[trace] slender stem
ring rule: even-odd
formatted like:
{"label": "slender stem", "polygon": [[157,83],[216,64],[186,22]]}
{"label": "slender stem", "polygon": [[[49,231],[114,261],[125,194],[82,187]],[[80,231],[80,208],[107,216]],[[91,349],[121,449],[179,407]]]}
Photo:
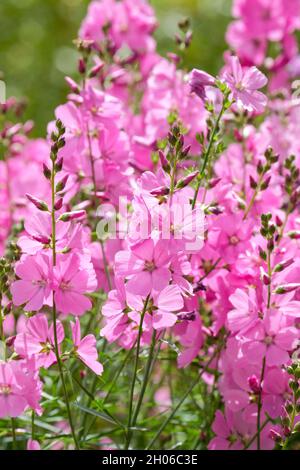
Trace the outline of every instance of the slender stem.
{"label": "slender stem", "polygon": [[116,373],[110,384],[110,386],[108,390],[106,395],[103,400],[103,405],[107,400],[111,393],[118,379],[128,360],[132,353],[132,349],[130,349],[126,355],[124,360],[119,368]]}
{"label": "slender stem", "polygon": [[144,303],[143,312],[142,310],[140,321],[138,333],[136,352],[134,367],[133,377],[131,385],[129,405],[128,421],[127,428],[127,437],[125,445],[125,449],[128,449],[131,438],[131,432],[130,430],[132,417],[133,403],[135,385],[136,381],[140,349],[140,344],[141,340],[143,323],[144,319],[146,313],[150,295],[148,295]]}
{"label": "slender stem", "polygon": [[31,421],[31,437],[33,441],[35,438],[35,414],[34,410],[32,410]]}
{"label": "slender stem", "polygon": [[[247,450],[251,445],[257,438],[258,434],[258,432],[257,431],[244,447],[243,450]],[[261,426],[260,429],[260,433],[263,430],[270,421],[270,420],[268,417]]]}
{"label": "slender stem", "polygon": [[199,382],[199,381],[204,373],[206,372],[210,365],[218,354],[219,352],[219,347],[214,353],[213,355],[197,377],[195,381],[191,383],[190,387],[187,390],[176,406],[174,408],[170,414],[165,420],[162,424],[149,444],[146,448],[145,450],[150,450],[153,445],[161,434],[165,428],[169,423],[182,405],[186,399],[190,394],[194,388]]}
{"label": "slender stem", "polygon": [[95,164],[92,149],[92,144],[91,140],[90,131],[88,123],[87,124],[87,136],[89,152],[89,157],[91,165],[92,176],[93,188],[95,201],[96,201],[97,195],[96,175],[95,168]]}
{"label": "slender stem", "polygon": [[107,258],[105,252],[104,244],[102,240],[100,240],[100,243],[102,252],[102,256],[104,268],[105,273],[108,284],[110,290],[112,290],[112,284],[110,275],[109,271]]}
{"label": "slender stem", "polygon": [[[55,294],[54,290],[52,294],[53,300],[53,305],[52,309],[53,319],[54,345],[57,362],[60,376],[62,384],[70,427],[76,449],[79,449],[79,446],[75,432],[75,429],[73,424],[67,390],[63,372],[58,343],[57,326],[57,314],[55,300]],[[56,225],[55,202],[55,161],[56,160],[52,159],[51,186],[52,206],[51,210],[52,232],[52,254],[53,268],[56,264]]]}
{"label": "slender stem", "polygon": [[192,208],[194,209],[196,204],[197,199],[202,180],[206,169],[213,146],[214,140],[218,130],[221,119],[225,111],[226,106],[225,105],[227,101],[228,97],[229,96],[224,96],[222,106],[220,111],[218,115],[210,137],[209,143],[204,155],[204,159],[200,172],[192,204]]}
{"label": "slender stem", "polygon": [[11,423],[12,437],[13,441],[12,444],[13,450],[16,450],[17,448],[16,434],[15,425],[15,418],[11,418]]}
{"label": "slender stem", "polygon": [[260,440],[261,434],[261,419],[262,399],[262,383],[264,379],[266,360],[265,356],[263,359],[259,388],[258,401],[257,421],[257,450],[260,450],[261,446],[261,438]]}
{"label": "slender stem", "polygon": [[272,274],[271,261],[271,253],[269,249],[268,248],[267,257],[268,275],[270,280],[270,284],[268,286],[268,296],[267,307],[270,308],[271,302],[271,278]]}
{"label": "slender stem", "polygon": [[141,392],[140,393],[137,405],[134,414],[132,422],[132,426],[136,426],[135,425],[137,421],[140,410],[148,383],[149,378],[152,367],[154,348],[155,348],[156,332],[157,331],[153,330],[152,339],[147,362],[144,374]]}
{"label": "slender stem", "polygon": [[256,189],[254,191],[248,206],[247,207],[244,214],[243,219],[244,220],[246,220],[252,208],[257,197],[259,193],[261,188],[261,184],[263,181],[263,179],[265,174],[264,172],[261,176],[260,174],[259,180],[258,180]]}

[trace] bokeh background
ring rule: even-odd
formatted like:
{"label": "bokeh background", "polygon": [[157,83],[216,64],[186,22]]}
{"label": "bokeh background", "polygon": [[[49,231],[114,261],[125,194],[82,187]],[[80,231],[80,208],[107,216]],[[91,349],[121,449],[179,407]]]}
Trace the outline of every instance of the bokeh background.
{"label": "bokeh background", "polygon": [[[80,23],[86,13],[89,0],[0,0],[0,69],[3,73],[7,88],[7,96],[26,97],[28,101],[26,117],[34,120],[36,124],[34,132],[37,137],[45,135],[47,123],[53,118],[53,111],[58,104],[64,102],[67,91],[64,75],[75,75],[77,54],[71,40],[76,38]],[[206,69],[209,73],[216,73],[222,64],[222,55],[225,48],[224,36],[227,25],[230,21],[231,0],[152,0],[151,3],[156,10],[160,26],[156,34],[159,52],[163,53],[174,50],[174,33],[178,30],[177,25],[178,21],[186,16],[191,19],[194,35],[192,45],[185,60],[185,65],[191,68],[195,66]]]}

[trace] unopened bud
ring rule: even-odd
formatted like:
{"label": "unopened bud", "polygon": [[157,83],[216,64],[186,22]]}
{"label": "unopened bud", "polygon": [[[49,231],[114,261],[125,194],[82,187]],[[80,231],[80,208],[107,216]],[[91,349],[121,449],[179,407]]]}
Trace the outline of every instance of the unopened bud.
{"label": "unopened bud", "polygon": [[78,219],[83,217],[86,215],[86,211],[84,210],[78,210],[80,211],[67,212],[61,215],[58,220],[60,220],[64,222],[68,222],[72,220]]}
{"label": "unopened bud", "polygon": [[63,205],[63,198],[59,198],[56,202],[54,206],[54,210],[57,211],[61,209]]}
{"label": "unopened bud", "polygon": [[274,269],[274,272],[280,272],[287,268],[288,267],[292,264],[294,263],[294,259],[288,259],[290,260],[283,261],[283,262],[276,265]]}
{"label": "unopened bud", "polygon": [[291,284],[287,284],[279,286],[274,290],[275,294],[284,294],[297,290],[299,287],[300,289],[300,283],[289,283]]}
{"label": "unopened bud", "polygon": [[280,442],[282,440],[281,436],[279,432],[273,429],[271,429],[269,433],[269,435],[270,439],[271,439],[276,442]]}
{"label": "unopened bud", "polygon": [[189,185],[199,173],[199,171],[194,171],[185,177],[179,180],[176,186],[176,189],[181,189]]}
{"label": "unopened bud", "polygon": [[43,201],[27,193],[26,196],[28,200],[34,204],[36,208],[42,211],[48,211],[49,213],[49,209],[46,203]]}
{"label": "unopened bud", "polygon": [[177,315],[177,318],[182,321],[194,321],[196,317],[195,312],[196,311],[191,311],[189,312],[183,312]]}
{"label": "unopened bud", "polygon": [[89,77],[92,78],[96,77],[100,71],[103,67],[104,66],[104,62],[102,62],[100,63],[95,66],[90,70]]}
{"label": "unopened bud", "polygon": [[209,182],[208,186],[211,190],[212,189],[217,186],[217,185],[221,180],[221,178],[213,178],[215,179],[211,179]]}
{"label": "unopened bud", "polygon": [[65,76],[65,80],[68,85],[73,93],[79,94],[80,93],[80,89],[78,84],[71,78],[67,76],[66,78]]}
{"label": "unopened bud", "polygon": [[271,180],[271,176],[268,177],[261,183],[260,188],[262,191],[266,190],[269,186]]}
{"label": "unopened bud", "polygon": [[170,191],[169,188],[163,186],[158,188],[157,188],[151,191],[150,194],[156,197],[168,195]]}
{"label": "unopened bud", "polygon": [[46,177],[49,181],[51,177],[51,171],[44,162],[43,165],[43,173],[45,177]]}
{"label": "unopened bud", "polygon": [[254,178],[250,175],[249,180],[250,178],[250,186],[252,189],[256,189],[257,187],[257,183]]}
{"label": "unopened bud", "polygon": [[64,190],[68,180],[69,176],[70,175],[65,175],[61,181],[60,181],[56,184],[56,188],[55,189],[56,193],[60,192]]}
{"label": "unopened bud", "polygon": [[258,379],[255,375],[251,375],[253,376],[248,377],[248,383],[251,390],[252,391],[256,394],[260,393],[261,391],[261,387]]}
{"label": "unopened bud", "polygon": [[59,158],[55,164],[55,170],[56,172],[60,172],[62,170],[63,164],[63,158]]}
{"label": "unopened bud", "polygon": [[84,75],[86,71],[86,66],[85,62],[81,57],[78,62],[78,70],[80,74]]}

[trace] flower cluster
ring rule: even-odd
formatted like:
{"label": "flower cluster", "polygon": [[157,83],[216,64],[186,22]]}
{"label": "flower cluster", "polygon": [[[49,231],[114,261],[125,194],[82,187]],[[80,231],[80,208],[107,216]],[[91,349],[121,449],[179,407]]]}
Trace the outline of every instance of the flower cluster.
{"label": "flower cluster", "polygon": [[[0,109],[6,123],[0,133],[6,150],[0,166],[1,231],[0,334],[5,349],[0,364],[0,418],[19,417],[30,408],[40,415],[49,413],[40,406],[42,379],[47,393],[53,389],[53,377],[59,376],[66,420],[57,419],[57,427],[72,436],[73,443],[66,441],[50,445],[85,447],[85,437],[94,423],[83,417],[77,430],[69,398],[76,384],[83,393],[77,403],[84,412],[118,426],[128,413],[124,444],[117,434],[117,445],[131,448],[152,372],[154,377],[151,399],[157,401],[157,410],[166,412],[172,405],[172,387],[165,379],[165,369],[160,354],[170,362],[167,374],[190,374],[192,384],[146,447],[153,447],[176,412],[198,385],[202,392],[201,400],[208,411],[200,428],[200,444],[209,449],[268,449],[288,447],[297,433],[299,390],[300,263],[299,174],[300,149],[299,132],[300,104],[293,94],[292,81],[297,69],[295,32],[299,27],[299,0],[233,1],[234,22],[228,27],[227,40],[234,53],[225,52],[225,64],[217,77],[197,68],[188,73],[180,68],[180,57],[172,53],[166,58],[159,56],[153,35],[157,22],[151,7],[144,0],[93,0],[75,43],[80,56],[78,63],[79,81],[65,77],[70,90],[66,103],[58,106],[46,140],[29,140],[30,123],[14,125],[7,116],[10,111],[18,115],[17,102],[10,101]],[[118,380],[122,380],[129,354],[134,354],[128,408],[122,402],[114,417],[107,403]],[[184,37],[176,42],[187,49],[192,37],[187,22],[180,25]],[[112,443],[95,425],[95,432],[89,439],[102,446]],[[267,57],[270,42],[281,48],[278,57]],[[147,356],[138,395],[139,362]],[[27,449],[41,448],[32,431]],[[100,343],[104,367],[98,357]],[[120,362],[114,376],[109,373]],[[285,93],[271,94],[282,87]],[[96,380],[103,372],[103,383]]]}

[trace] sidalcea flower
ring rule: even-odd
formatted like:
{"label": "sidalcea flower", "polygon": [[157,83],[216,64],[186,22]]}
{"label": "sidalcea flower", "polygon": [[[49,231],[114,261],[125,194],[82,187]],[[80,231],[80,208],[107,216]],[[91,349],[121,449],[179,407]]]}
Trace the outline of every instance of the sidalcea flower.
{"label": "sidalcea flower", "polygon": [[25,304],[25,311],[38,311],[45,305],[52,305],[52,270],[50,258],[45,254],[38,253],[34,256],[24,256],[16,265],[15,270],[16,274],[20,279],[12,283],[11,287],[11,291],[13,299],[13,303],[18,306]]}
{"label": "sidalcea flower", "polygon": [[16,417],[22,414],[26,408],[30,407],[38,411],[39,411],[38,401],[40,397],[41,386],[37,376],[33,361],[27,363],[20,361],[11,361],[9,362],[0,362],[0,418],[9,417]]}
{"label": "sidalcea flower", "polygon": [[231,90],[232,96],[236,101],[239,106],[251,112],[255,111],[259,113],[263,112],[267,103],[267,97],[262,93],[257,90],[264,87],[267,83],[267,77],[255,67],[251,67],[244,70],[239,61],[238,57],[232,56],[229,59],[229,63],[223,77],[224,80]]}
{"label": "sidalcea flower", "polygon": [[68,314],[81,315],[92,308],[92,304],[91,300],[87,298],[85,294],[92,292],[97,288],[97,282],[95,272],[89,260],[83,257],[82,260],[78,254],[70,254],[66,259],[62,256],[58,257],[57,264],[54,268],[54,277],[53,281],[55,293],[54,297],[57,309],[62,313],[66,315]]}
{"label": "sidalcea flower", "polygon": [[155,243],[152,239],[148,239],[132,248],[131,252],[125,251],[118,252],[115,259],[115,269],[117,276],[130,277],[126,285],[126,290],[135,294],[146,296],[153,291],[159,292],[168,285],[171,276],[171,272],[168,268],[170,261],[170,256],[168,253],[168,242],[164,240],[159,240]]}
{"label": "sidalcea flower", "polygon": [[96,339],[94,335],[90,334],[81,339],[81,333],[80,322],[78,318],[77,318],[75,323],[71,323],[73,343],[74,343],[74,354],[88,367],[97,375],[101,375],[103,371],[103,367],[101,363],[98,362],[98,355],[96,347]]}
{"label": "sidalcea flower", "polygon": [[[23,357],[30,357],[34,356],[36,360],[36,364],[40,367],[49,368],[52,364],[56,362],[56,358],[54,344],[54,336],[53,325],[49,328],[46,315],[42,314],[38,314],[33,317],[28,319],[23,332],[19,333],[16,337],[14,343],[14,348],[17,354]],[[58,344],[61,344],[64,338],[64,330],[61,322],[57,321],[57,340]]]}
{"label": "sidalcea flower", "polygon": [[42,450],[41,449],[40,443],[36,440],[29,439],[27,443],[27,450],[34,451]]}
{"label": "sidalcea flower", "polygon": [[206,98],[206,92],[205,88],[208,86],[214,86],[215,82],[215,78],[209,74],[203,71],[197,69],[193,69],[191,73],[190,72],[189,83],[191,92],[195,93],[198,97],[199,96],[204,102]]}

